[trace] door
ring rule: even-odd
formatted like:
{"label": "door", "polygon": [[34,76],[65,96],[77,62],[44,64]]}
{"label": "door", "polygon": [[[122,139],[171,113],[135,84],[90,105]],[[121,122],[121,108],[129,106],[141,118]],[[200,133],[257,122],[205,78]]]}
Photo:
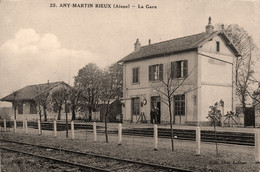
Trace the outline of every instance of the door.
{"label": "door", "polygon": [[151,97],[151,123],[153,123],[160,124],[161,114],[161,107],[160,96],[155,96]]}
{"label": "door", "polygon": [[245,110],[244,119],[244,123],[245,127],[248,126],[254,126],[255,128],[255,113],[254,108],[246,108]]}

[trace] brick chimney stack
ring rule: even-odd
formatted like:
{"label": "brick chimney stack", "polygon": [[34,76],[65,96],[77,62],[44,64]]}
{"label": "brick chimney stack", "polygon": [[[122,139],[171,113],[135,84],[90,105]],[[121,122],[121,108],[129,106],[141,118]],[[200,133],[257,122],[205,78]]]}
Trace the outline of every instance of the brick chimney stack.
{"label": "brick chimney stack", "polygon": [[209,34],[213,32],[214,31],[214,27],[211,22],[211,17],[209,17],[208,21],[208,25],[206,25],[205,30],[206,28],[206,33]]}
{"label": "brick chimney stack", "polygon": [[141,44],[139,41],[139,39],[137,39],[134,45],[134,51],[136,51],[140,50]]}

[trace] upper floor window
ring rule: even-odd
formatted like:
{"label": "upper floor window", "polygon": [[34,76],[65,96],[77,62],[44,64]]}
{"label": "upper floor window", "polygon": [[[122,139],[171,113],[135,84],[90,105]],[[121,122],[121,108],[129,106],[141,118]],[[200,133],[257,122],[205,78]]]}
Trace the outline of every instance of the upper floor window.
{"label": "upper floor window", "polygon": [[162,80],[163,80],[163,64],[159,64],[155,65],[149,66],[149,81]]}
{"label": "upper floor window", "polygon": [[171,62],[171,77],[174,78],[184,78],[188,76],[188,60],[181,60],[183,61],[179,61]]}
{"label": "upper floor window", "polygon": [[174,105],[175,105],[174,107],[175,111],[175,115],[185,115],[185,96],[184,94],[182,95],[175,95],[174,98]]}
{"label": "upper floor window", "polygon": [[139,81],[139,68],[133,68],[133,78],[132,83],[138,83]]}
{"label": "upper floor window", "polygon": [[220,50],[220,42],[217,41],[216,44],[216,51],[219,52]]}

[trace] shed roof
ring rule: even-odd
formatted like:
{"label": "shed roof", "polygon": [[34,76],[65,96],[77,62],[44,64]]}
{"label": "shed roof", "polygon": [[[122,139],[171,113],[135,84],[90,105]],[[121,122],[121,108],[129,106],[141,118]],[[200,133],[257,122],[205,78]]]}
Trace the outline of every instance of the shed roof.
{"label": "shed roof", "polygon": [[40,94],[57,86],[61,84],[66,84],[65,82],[61,81],[57,82],[56,82],[41,84],[33,85],[25,86],[25,87],[10,94],[6,96],[1,99],[0,100],[2,101],[6,101],[11,102],[17,100],[17,101],[26,100],[31,100]]}
{"label": "shed roof", "polygon": [[140,50],[135,51],[131,53],[125,57],[120,60],[119,62],[128,62],[138,60],[155,57],[165,56],[182,52],[187,51],[195,50],[201,46],[207,41],[213,38],[214,36],[219,35],[222,37],[227,44],[232,50],[236,56],[240,56],[238,51],[225,34],[224,32],[220,31],[215,31],[209,34],[205,32],[188,36],[178,38],[165,41],[148,45],[140,47]]}

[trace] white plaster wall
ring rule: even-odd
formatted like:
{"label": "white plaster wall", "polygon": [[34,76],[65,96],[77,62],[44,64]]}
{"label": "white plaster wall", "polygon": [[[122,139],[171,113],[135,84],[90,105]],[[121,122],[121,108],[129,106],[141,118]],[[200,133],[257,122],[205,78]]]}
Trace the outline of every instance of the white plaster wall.
{"label": "white plaster wall", "polygon": [[[183,94],[183,91],[186,90],[192,86],[196,87],[197,81],[197,54],[194,50],[194,52],[189,52],[177,54],[165,57],[157,58],[133,62],[128,63],[124,64],[124,87],[123,91],[124,91],[125,106],[123,109],[123,113],[124,121],[131,121],[131,97],[140,97],[141,101],[145,98],[148,101],[147,104],[140,108],[141,112],[145,112],[145,115],[148,122],[150,122],[150,108],[151,96],[157,96],[160,94],[154,89],[154,85],[162,84],[159,82],[149,82],[149,66],[157,64],[163,64],[164,79],[166,79],[166,73],[170,71],[171,62],[175,61],[184,60],[188,60],[188,73],[192,73],[189,77],[185,82],[187,86],[180,87],[176,94]],[[194,102],[194,98],[191,97],[197,92],[193,92],[186,96],[186,115],[182,116],[181,123],[185,123],[187,119],[188,120],[195,120],[197,115]],[[169,113],[168,106],[161,101],[161,123],[169,122]],[[139,67],[139,84],[132,84],[132,71],[134,67]],[[176,117],[176,124],[179,120]]]}
{"label": "white plaster wall", "polygon": [[[208,115],[209,107],[222,99],[225,103],[224,112],[225,115],[227,111],[232,111],[232,106],[235,107],[235,88],[234,61],[235,57],[232,51],[225,44],[221,37],[217,36],[210,41],[204,44],[202,47],[198,49],[199,67],[200,68],[199,73],[199,83],[200,87],[199,92],[198,103],[200,104],[199,109],[200,117],[201,117],[200,121],[209,121],[206,117]],[[218,53],[216,50],[216,41],[220,42],[220,50]]]}
{"label": "white plaster wall", "polygon": [[209,109],[209,106],[211,106],[218,102],[222,99],[224,102],[224,109],[225,115],[227,111],[231,111],[232,107],[232,91],[230,87],[214,86],[210,85],[202,85],[201,90],[202,94],[201,95],[201,117],[201,121],[208,121],[207,117]]}

